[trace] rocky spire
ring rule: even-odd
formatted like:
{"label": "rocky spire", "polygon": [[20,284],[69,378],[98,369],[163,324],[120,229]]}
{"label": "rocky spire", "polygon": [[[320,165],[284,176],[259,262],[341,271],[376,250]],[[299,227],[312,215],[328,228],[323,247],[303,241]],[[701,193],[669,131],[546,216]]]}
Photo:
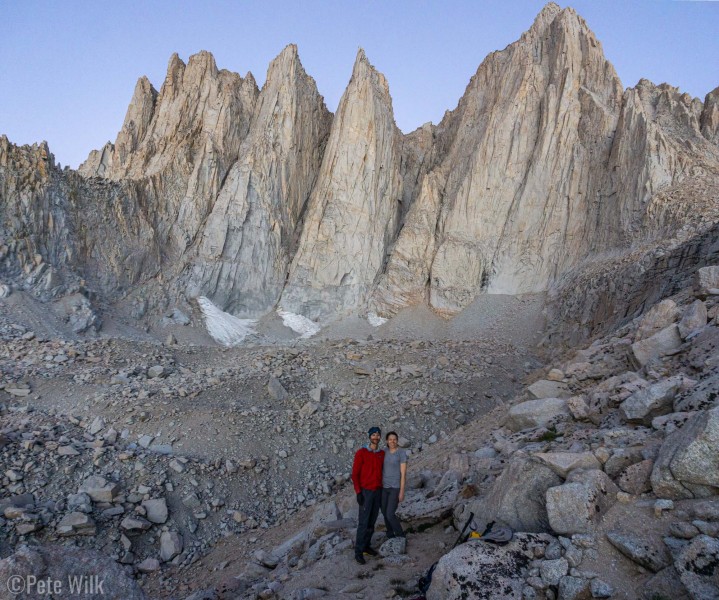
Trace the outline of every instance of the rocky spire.
{"label": "rocky spire", "polygon": [[327,110],[312,78],[307,75],[299,59],[296,46],[290,44],[271,63],[251,121],[250,131],[240,150],[240,157],[229,173],[204,228],[203,237],[188,286],[191,293],[209,296],[218,305],[239,315],[253,317],[266,313],[276,304],[285,282],[292,244],[300,218],[318,173],[331,123],[331,114]]}
{"label": "rocky spire", "polygon": [[311,197],[302,234],[280,305],[287,310],[315,318],[358,306],[365,299],[374,280],[382,268],[389,245],[394,241],[399,223],[402,180],[400,173],[400,133],[394,122],[391,99],[386,79],[367,60],[364,51],[359,49],[350,82],[340,101],[317,182]]}
{"label": "rocky spire", "polygon": [[618,117],[622,88],[613,68],[606,60],[595,37],[575,12],[549,3],[519,41],[487,57],[470,82],[456,110],[448,114],[438,128],[438,143],[446,148],[439,166],[431,171],[432,183],[422,187],[421,200],[411,209],[376,295],[377,307],[393,313],[396,298],[419,297],[419,286],[425,286],[431,306],[448,315],[466,306],[482,289],[506,294],[544,290],[551,278],[580,254],[593,204],[590,199],[600,184],[596,178],[609,154],[611,137]]}
{"label": "rocky spire", "polygon": [[714,143],[719,145],[719,87],[717,87],[706,96],[703,110],[700,121],[701,123],[701,131],[705,138]]}

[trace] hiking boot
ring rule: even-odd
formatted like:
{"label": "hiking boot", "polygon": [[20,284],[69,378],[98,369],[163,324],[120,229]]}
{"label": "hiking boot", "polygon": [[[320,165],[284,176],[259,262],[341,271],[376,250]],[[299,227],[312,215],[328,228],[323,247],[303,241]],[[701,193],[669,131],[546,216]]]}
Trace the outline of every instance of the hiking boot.
{"label": "hiking boot", "polygon": [[354,556],[357,563],[361,565],[365,565],[367,563],[362,555]]}
{"label": "hiking boot", "polygon": [[375,550],[371,548],[367,548],[363,550],[363,554],[366,555],[368,555],[374,557],[378,556],[378,552]]}

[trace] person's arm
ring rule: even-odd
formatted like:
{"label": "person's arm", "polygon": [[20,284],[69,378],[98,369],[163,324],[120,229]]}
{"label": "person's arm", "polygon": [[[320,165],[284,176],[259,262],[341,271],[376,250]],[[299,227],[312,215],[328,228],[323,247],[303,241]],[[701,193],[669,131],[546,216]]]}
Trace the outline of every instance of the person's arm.
{"label": "person's arm", "polygon": [[401,474],[400,483],[400,490],[398,499],[400,503],[404,500],[406,480],[406,476],[407,464],[406,462],[400,464],[400,476]]}
{"label": "person's arm", "polygon": [[362,466],[362,451],[360,450],[356,452],[354,459],[351,478],[353,483],[356,494],[360,494],[361,490],[360,483],[360,474]]}

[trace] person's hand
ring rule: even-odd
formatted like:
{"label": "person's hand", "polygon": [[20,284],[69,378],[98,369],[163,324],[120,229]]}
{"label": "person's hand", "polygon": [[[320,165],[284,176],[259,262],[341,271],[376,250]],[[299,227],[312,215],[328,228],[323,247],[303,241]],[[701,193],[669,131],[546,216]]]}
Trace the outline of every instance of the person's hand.
{"label": "person's hand", "polygon": [[404,498],[404,492],[403,490],[399,492],[398,501],[399,502],[403,502]]}
{"label": "person's hand", "polygon": [[364,503],[364,498],[361,492],[356,495],[357,501],[357,502],[361,507]]}

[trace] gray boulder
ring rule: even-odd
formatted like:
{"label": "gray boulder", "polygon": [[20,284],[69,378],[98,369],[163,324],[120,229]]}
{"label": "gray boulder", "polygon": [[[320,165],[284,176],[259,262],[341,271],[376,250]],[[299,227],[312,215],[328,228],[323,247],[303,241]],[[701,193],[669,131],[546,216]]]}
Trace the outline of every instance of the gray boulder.
{"label": "gray boulder", "polygon": [[273,399],[280,401],[284,401],[288,399],[289,395],[286,390],[278,379],[273,376],[272,375],[269,379],[267,387],[268,392]]}
{"label": "gray boulder", "polygon": [[701,298],[702,297],[719,294],[719,266],[710,266],[698,269],[696,281],[697,293]]}
{"label": "gray boulder", "polygon": [[571,396],[568,386],[560,381],[552,380],[539,380],[527,387],[531,395],[536,399],[553,398],[567,398]]}
{"label": "gray boulder", "polygon": [[535,557],[534,548],[544,548],[554,539],[547,534],[527,533],[516,533],[512,541],[502,547],[479,541],[470,541],[459,546],[441,558],[433,574],[432,583],[426,595],[427,600],[457,600],[471,598],[483,599],[500,598],[522,598],[524,579],[522,572]]}
{"label": "gray boulder", "polygon": [[629,466],[622,472],[617,480],[617,485],[625,492],[635,495],[639,495],[647,492],[651,490],[651,485],[650,478],[653,467],[653,460],[648,459]]}
{"label": "gray boulder", "polygon": [[681,581],[689,593],[692,599],[700,599],[719,598],[719,542],[717,538],[704,535],[699,535],[683,548],[674,564]]}
{"label": "gray boulder", "polygon": [[684,376],[676,376],[658,382],[634,393],[621,403],[620,408],[623,417],[629,422],[649,426],[655,417],[667,414],[673,411],[673,401],[684,380]]}
{"label": "gray boulder", "polygon": [[660,538],[649,536],[640,536],[633,534],[627,534],[616,531],[607,533],[607,538],[613,546],[629,559],[647,569],[655,573],[663,569],[671,564],[671,557],[668,550]]}
{"label": "gray boulder", "polygon": [[58,524],[57,529],[58,535],[63,537],[76,536],[92,536],[96,534],[96,527],[94,522],[90,516],[82,512],[71,512],[63,517]]}
{"label": "gray boulder", "polygon": [[95,502],[111,502],[114,497],[119,492],[119,486],[113,482],[109,482],[101,476],[89,476],[79,488],[79,493],[85,493]]}
{"label": "gray boulder", "polygon": [[573,471],[564,485],[550,488],[546,492],[546,509],[550,526],[554,532],[562,534],[589,533],[593,531],[606,513],[616,501],[617,487],[603,471],[597,470]]}
{"label": "gray boulder", "polygon": [[164,367],[161,365],[154,365],[148,369],[147,374],[149,379],[160,378],[164,376],[162,375],[166,375]]}
{"label": "gray boulder", "polygon": [[700,300],[695,300],[685,311],[678,325],[679,332],[682,339],[686,339],[694,333],[704,327],[707,323],[707,309],[705,303]]}
{"label": "gray boulder", "polygon": [[498,521],[507,525],[516,531],[533,532],[548,532],[550,528],[545,503],[545,495],[548,489],[560,485],[564,480],[549,467],[523,453],[517,452],[494,483],[486,496],[472,502],[455,512],[455,524],[461,526],[469,511],[474,512],[476,516],[476,521],[481,530],[489,521]]}
{"label": "gray boulder", "polygon": [[163,562],[169,561],[182,552],[183,548],[183,539],[181,535],[175,532],[165,531],[161,534],[160,541],[160,557]]}
{"label": "gray boulder", "polygon": [[570,416],[570,412],[567,405],[567,400],[562,398],[545,398],[523,402],[515,405],[510,408],[507,427],[514,431],[546,426],[553,420],[559,417]]}
{"label": "gray boulder", "polygon": [[684,599],[689,597],[686,589],[682,583],[676,570],[673,565],[663,569],[648,579],[643,585],[643,598],[647,600],[652,600],[662,597],[672,599]]}
{"label": "gray boulder", "polygon": [[417,490],[410,490],[407,494],[403,503],[398,507],[396,514],[401,520],[415,524],[426,524],[439,522],[451,514],[459,493],[457,486],[451,486],[436,495],[429,495],[425,489]]}
{"label": "gray boulder", "polygon": [[635,341],[639,341],[647,338],[651,336],[674,323],[678,319],[680,312],[675,302],[669,298],[656,304],[643,316],[639,326],[635,334]]}
{"label": "gray boulder", "polygon": [[688,412],[711,409],[719,405],[719,372],[699,381],[699,383],[688,391],[676,398],[674,402],[674,412]]}
{"label": "gray boulder", "polygon": [[168,508],[165,498],[160,498],[156,499],[152,499],[141,502],[146,511],[146,518],[151,522],[157,524],[164,524],[168,518]]}
{"label": "gray boulder", "polygon": [[646,339],[635,342],[632,346],[633,355],[638,365],[643,366],[652,360],[668,355],[676,353],[681,346],[682,342],[677,325],[673,324]]}
{"label": "gray boulder", "polygon": [[390,539],[389,539],[382,544],[379,550],[380,555],[384,557],[400,555],[406,554],[406,546],[407,542],[405,537],[395,537]]}
{"label": "gray boulder", "polygon": [[668,435],[661,447],[651,475],[651,482],[654,493],[659,497],[674,499],[707,497],[717,493],[719,486],[719,407],[711,410],[699,412],[689,419],[683,427]]}
{"label": "gray boulder", "polygon": [[558,598],[561,600],[589,600],[593,597],[590,586],[590,580],[580,577],[567,575],[560,579],[558,587]]}

